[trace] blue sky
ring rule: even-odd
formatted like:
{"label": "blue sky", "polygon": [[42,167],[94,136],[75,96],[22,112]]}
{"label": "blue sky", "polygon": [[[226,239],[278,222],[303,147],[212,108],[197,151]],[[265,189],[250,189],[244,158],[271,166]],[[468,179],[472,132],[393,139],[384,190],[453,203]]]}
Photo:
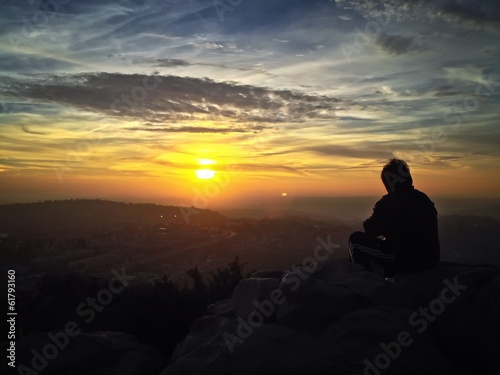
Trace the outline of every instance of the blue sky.
{"label": "blue sky", "polygon": [[216,161],[219,171],[237,163],[240,172],[226,194],[236,198],[246,185],[265,195],[269,191],[296,190],[297,194],[380,194],[371,181],[378,180],[380,166],[391,156],[406,158],[422,185],[435,194],[498,196],[499,187],[500,102],[500,3],[496,1],[350,1],[248,0],[214,1],[189,0],[55,1],[2,1],[0,16],[0,146],[1,191],[5,201],[92,195],[112,197],[118,185],[133,178],[133,188],[149,197],[159,197],[157,186],[170,186],[179,198],[197,182],[191,175],[201,157]]}

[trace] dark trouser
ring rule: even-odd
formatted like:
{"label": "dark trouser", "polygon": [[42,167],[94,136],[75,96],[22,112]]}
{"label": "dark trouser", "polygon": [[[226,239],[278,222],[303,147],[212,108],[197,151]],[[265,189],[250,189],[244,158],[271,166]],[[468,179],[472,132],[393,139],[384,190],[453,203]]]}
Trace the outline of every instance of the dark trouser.
{"label": "dark trouser", "polygon": [[373,270],[372,263],[375,262],[381,266],[384,270],[384,277],[390,277],[396,274],[396,257],[392,250],[387,245],[386,241],[370,236],[363,232],[358,231],[351,234],[349,238],[349,257],[352,262],[362,265],[372,272]]}

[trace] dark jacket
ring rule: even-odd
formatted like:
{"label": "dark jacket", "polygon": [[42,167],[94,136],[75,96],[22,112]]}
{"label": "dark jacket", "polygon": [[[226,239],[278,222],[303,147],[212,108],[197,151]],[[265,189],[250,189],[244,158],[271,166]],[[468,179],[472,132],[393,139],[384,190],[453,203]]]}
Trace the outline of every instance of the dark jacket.
{"label": "dark jacket", "polygon": [[382,197],[375,205],[372,216],[363,223],[366,234],[376,237],[382,234],[385,238],[388,248],[395,253],[399,270],[409,272],[428,267],[438,262],[440,258],[440,248],[437,221],[437,211],[432,201],[423,193],[413,187],[397,190]]}

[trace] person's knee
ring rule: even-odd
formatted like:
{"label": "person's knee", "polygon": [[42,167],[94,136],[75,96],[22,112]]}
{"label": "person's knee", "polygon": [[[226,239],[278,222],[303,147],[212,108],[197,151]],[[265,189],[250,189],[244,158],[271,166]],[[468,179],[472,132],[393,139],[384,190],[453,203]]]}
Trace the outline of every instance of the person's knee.
{"label": "person's knee", "polygon": [[365,233],[360,231],[355,231],[357,232],[354,232],[350,235],[348,240],[350,244],[351,243],[359,243],[365,235]]}

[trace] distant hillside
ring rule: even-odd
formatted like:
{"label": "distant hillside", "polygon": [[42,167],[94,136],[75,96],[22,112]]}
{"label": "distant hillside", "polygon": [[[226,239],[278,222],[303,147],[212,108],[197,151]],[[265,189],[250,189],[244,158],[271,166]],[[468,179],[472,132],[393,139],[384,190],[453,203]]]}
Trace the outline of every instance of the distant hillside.
{"label": "distant hillside", "polygon": [[500,265],[500,254],[498,251],[498,234],[500,230],[500,220],[489,216],[461,215],[446,215],[438,217],[439,227],[439,233],[441,245],[441,256],[443,260],[471,264],[493,264]]}
{"label": "distant hillside", "polygon": [[167,223],[190,224],[199,225],[223,223],[227,220],[223,215],[209,210],[203,210],[173,206],[165,206],[150,204],[127,203],[101,200],[92,200],[78,199],[76,200],[48,201],[32,203],[0,205],[0,232],[7,233],[22,233],[24,229],[29,228],[31,232],[36,228],[40,231],[52,232],[56,228],[62,228],[90,230],[116,224],[133,223],[156,224]]}

